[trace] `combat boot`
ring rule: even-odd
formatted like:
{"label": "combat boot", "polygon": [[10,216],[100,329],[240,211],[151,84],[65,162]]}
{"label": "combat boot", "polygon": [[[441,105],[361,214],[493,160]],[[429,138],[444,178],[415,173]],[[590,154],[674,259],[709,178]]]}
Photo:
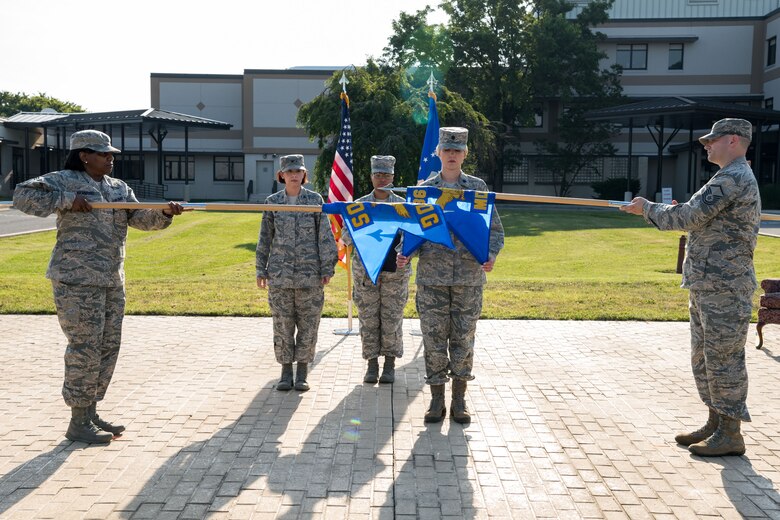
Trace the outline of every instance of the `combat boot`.
{"label": "combat boot", "polygon": [[88,412],[91,422],[101,430],[112,433],[115,436],[121,435],[125,428],[123,425],[116,425],[104,420],[100,418],[96,411],[96,404],[97,403],[93,402],[88,409]]}
{"label": "combat boot", "polygon": [[453,381],[452,396],[450,414],[454,421],[460,424],[467,424],[471,422],[471,417],[466,407],[465,398],[465,394],[467,386],[467,382],[464,380],[459,380],[457,379]]}
{"label": "combat boot", "polygon": [[381,376],[379,379],[379,383],[394,383],[395,362],[395,358],[390,356],[385,356],[385,359]]}
{"label": "combat boot", "polygon": [[368,360],[368,365],[366,373],[364,377],[364,383],[368,383],[372,384],[377,383],[378,379],[379,366],[378,365],[378,358],[373,358]]}
{"label": "combat boot", "polygon": [[67,439],[77,442],[106,444],[112,440],[113,436],[110,432],[103,432],[91,422],[87,407],[72,407],[72,417],[70,421],[68,429],[65,435]]}
{"label": "combat boot", "polygon": [[689,433],[681,433],[675,436],[675,441],[679,444],[686,446],[700,442],[711,436],[717,428],[719,423],[719,416],[717,412],[711,408],[709,408],[709,415],[707,421],[704,426],[693,432]]}
{"label": "combat boot", "polygon": [[429,407],[424,416],[424,422],[429,423],[436,423],[441,421],[446,414],[445,400],[444,395],[444,384],[430,385],[432,398]]}
{"label": "combat boot", "polygon": [[276,389],[280,391],[288,391],[292,389],[293,383],[293,370],[292,363],[286,363],[282,365],[282,371],[280,381],[276,384]]}
{"label": "combat boot", "polygon": [[308,363],[297,362],[296,377],[294,386],[295,390],[300,391],[308,391],[310,387],[306,379],[307,379]]}
{"label": "combat boot", "polygon": [[740,431],[740,420],[722,415],[719,416],[719,424],[712,436],[698,443],[690,445],[689,449],[692,453],[703,457],[731,455],[742,455],[746,452],[744,441]]}

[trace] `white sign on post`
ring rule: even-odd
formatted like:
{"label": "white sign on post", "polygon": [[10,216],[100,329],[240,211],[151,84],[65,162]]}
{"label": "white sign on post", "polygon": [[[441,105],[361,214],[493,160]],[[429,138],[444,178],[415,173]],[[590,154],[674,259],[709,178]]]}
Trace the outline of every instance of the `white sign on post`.
{"label": "white sign on post", "polygon": [[662,187],[662,203],[667,204],[672,204],[672,188],[670,187]]}

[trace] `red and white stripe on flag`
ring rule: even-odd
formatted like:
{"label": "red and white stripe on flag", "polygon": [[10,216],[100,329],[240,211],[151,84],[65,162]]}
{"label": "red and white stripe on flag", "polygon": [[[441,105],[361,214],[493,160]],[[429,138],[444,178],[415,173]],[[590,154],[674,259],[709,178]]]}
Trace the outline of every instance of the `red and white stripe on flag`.
{"label": "red and white stripe on flag", "polygon": [[[327,202],[348,202],[353,200],[353,176],[352,172],[353,162],[352,137],[351,124],[349,114],[349,100],[346,93],[341,93],[341,122],[340,131],[330,178]],[[341,215],[329,215],[332,231],[338,244],[343,230],[343,221]],[[346,269],[347,263],[347,248],[339,243],[339,264]]]}

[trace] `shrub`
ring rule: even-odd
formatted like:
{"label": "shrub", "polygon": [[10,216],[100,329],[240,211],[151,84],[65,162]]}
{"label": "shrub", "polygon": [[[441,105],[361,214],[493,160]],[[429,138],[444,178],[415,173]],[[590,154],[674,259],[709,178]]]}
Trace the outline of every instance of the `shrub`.
{"label": "shrub", "polygon": [[[613,178],[591,183],[591,185],[596,194],[594,198],[610,200],[623,200],[624,194],[626,190],[627,182],[627,178]],[[630,184],[630,191],[635,195],[640,189],[640,183],[639,179],[631,179]]]}

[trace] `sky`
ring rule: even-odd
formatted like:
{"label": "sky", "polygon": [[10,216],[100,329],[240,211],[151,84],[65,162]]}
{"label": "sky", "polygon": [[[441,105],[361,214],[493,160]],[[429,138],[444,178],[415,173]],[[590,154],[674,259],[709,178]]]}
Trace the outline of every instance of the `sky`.
{"label": "sky", "polygon": [[[30,94],[43,93],[61,100],[73,102],[92,112],[150,108],[150,73],[242,74],[245,69],[282,69],[305,66],[335,67],[364,64],[369,56],[379,57],[392,33],[392,21],[398,19],[400,12],[414,13],[429,4],[436,9],[437,1],[413,0],[222,0],[212,1],[190,0],[35,0],[0,0],[0,90]],[[430,23],[444,23],[447,17],[438,8],[428,19]]]}

